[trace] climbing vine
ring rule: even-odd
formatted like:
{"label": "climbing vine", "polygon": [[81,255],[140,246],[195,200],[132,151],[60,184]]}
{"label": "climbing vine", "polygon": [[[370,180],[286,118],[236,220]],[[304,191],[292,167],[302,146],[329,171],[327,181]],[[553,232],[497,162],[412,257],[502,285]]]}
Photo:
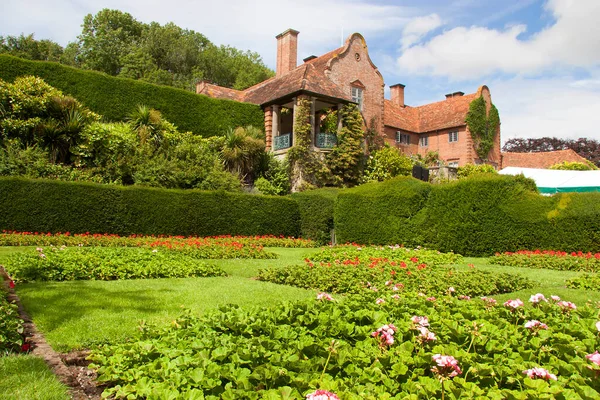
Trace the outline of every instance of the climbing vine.
{"label": "climbing vine", "polygon": [[337,145],[323,158],[317,153],[311,150],[312,131],[310,117],[311,102],[307,99],[301,99],[297,101],[294,127],[295,139],[294,146],[286,153],[291,167],[292,190],[296,191],[325,186],[349,186],[358,184],[364,157],[363,140],[364,142],[363,120],[358,108],[354,105],[345,106],[342,110],[342,129],[337,132]]}
{"label": "climbing vine", "polygon": [[468,127],[472,138],[474,142],[474,147],[479,158],[484,161],[488,159],[488,155],[494,144],[494,139],[500,122],[499,115],[497,108],[492,104],[488,115],[486,111],[486,103],[483,97],[481,96],[470,103],[469,110],[467,114],[466,121]]}

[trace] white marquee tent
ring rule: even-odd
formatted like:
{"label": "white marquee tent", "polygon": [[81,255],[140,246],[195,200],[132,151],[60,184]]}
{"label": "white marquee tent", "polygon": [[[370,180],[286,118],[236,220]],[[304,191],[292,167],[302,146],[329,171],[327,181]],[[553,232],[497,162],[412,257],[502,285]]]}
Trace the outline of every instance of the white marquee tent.
{"label": "white marquee tent", "polygon": [[600,192],[600,170],[582,171],[560,170],[541,169],[514,167],[507,167],[498,172],[504,175],[516,175],[523,174],[526,178],[531,178],[535,181],[538,188],[542,194],[551,194],[569,192]]}

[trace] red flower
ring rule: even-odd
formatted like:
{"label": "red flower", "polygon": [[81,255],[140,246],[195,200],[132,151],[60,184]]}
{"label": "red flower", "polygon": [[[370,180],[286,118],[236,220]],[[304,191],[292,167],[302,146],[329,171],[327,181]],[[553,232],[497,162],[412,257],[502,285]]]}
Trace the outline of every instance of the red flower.
{"label": "red flower", "polygon": [[10,280],[8,286],[9,284],[9,288],[11,289],[14,289],[15,288],[15,284],[13,280]]}
{"label": "red flower", "polygon": [[21,352],[29,352],[31,349],[31,344],[29,343],[24,343],[21,347]]}

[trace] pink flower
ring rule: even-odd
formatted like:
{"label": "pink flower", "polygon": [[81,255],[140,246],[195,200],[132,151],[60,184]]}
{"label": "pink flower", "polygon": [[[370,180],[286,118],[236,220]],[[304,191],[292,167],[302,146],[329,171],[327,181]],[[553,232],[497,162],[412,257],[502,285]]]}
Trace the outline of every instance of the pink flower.
{"label": "pink flower", "polygon": [[381,298],[379,298],[376,300],[376,304],[380,305],[381,304],[385,303],[385,300]]}
{"label": "pink flower", "polygon": [[453,287],[449,287],[448,290],[449,293],[453,293],[455,292],[455,288]]}
{"label": "pink flower", "polygon": [[547,300],[543,294],[539,293],[536,294],[531,296],[529,300],[529,301],[535,305],[535,304],[539,304],[542,301],[547,302]]}
{"label": "pink flower", "polygon": [[522,301],[520,299],[516,299],[514,300],[509,300],[504,303],[504,306],[512,309],[511,310],[511,311],[515,311],[518,307],[522,307],[524,305]]}
{"label": "pink flower", "polygon": [[484,297],[481,297],[481,299],[484,303],[486,307],[492,307],[496,305],[497,303],[498,302],[494,299],[490,297]]}
{"label": "pink flower", "polygon": [[547,370],[543,368],[539,367],[534,367],[536,368],[529,369],[522,372],[532,379],[535,379],[539,378],[547,380],[557,380],[557,379],[556,375],[552,374]]}
{"label": "pink flower", "polygon": [[393,324],[386,324],[379,328],[374,332],[372,332],[371,336],[380,339],[380,346],[386,346],[384,345],[391,346],[394,342],[393,334],[398,330]]}
{"label": "pink flower", "polygon": [[40,253],[39,256],[40,258],[45,259],[46,257],[47,256],[43,253]]}
{"label": "pink flower", "polygon": [[437,340],[437,339],[434,333],[430,331],[425,327],[421,326],[420,326],[416,328],[418,329],[420,333],[418,337],[418,340],[422,343],[429,342]]}
{"label": "pink flower", "polygon": [[433,297],[427,297],[426,300],[430,302],[435,302],[436,300],[436,298],[432,296]]}
{"label": "pink flower", "polygon": [[526,328],[533,331],[537,331],[543,329],[548,329],[548,326],[545,324],[537,320],[532,320],[528,321],[524,324],[525,328]]}
{"label": "pink flower", "polygon": [[399,283],[395,284],[392,288],[392,290],[396,291],[400,290],[404,288],[404,285],[402,283]]}
{"label": "pink flower", "polygon": [[559,296],[553,295],[551,295],[551,300],[555,301],[556,302],[560,301],[561,300]]}
{"label": "pink flower", "polygon": [[317,390],[314,392],[306,395],[306,400],[339,400],[339,397],[335,394],[331,392],[324,390]]}
{"label": "pink flower", "polygon": [[397,294],[395,294],[391,296],[392,299],[399,300],[400,298],[401,297]]}
{"label": "pink flower", "polygon": [[452,378],[462,373],[462,372],[458,365],[458,361],[453,357],[444,355],[436,354],[431,357],[438,364],[430,370],[441,377],[448,377]]}
{"label": "pink flower", "polygon": [[595,325],[597,330],[600,332],[600,321],[597,321]]}
{"label": "pink flower", "polygon": [[418,325],[422,327],[427,327],[429,326],[429,322],[427,317],[425,316],[413,316],[411,319],[412,322],[416,325]]}
{"label": "pink flower", "polygon": [[327,293],[323,292],[321,292],[317,294],[317,300],[321,300],[332,301],[334,300],[332,296]]}
{"label": "pink flower", "polygon": [[470,296],[464,295],[460,295],[457,297],[461,300],[469,300],[471,299]]}
{"label": "pink flower", "polygon": [[567,312],[571,310],[575,310],[577,308],[575,304],[571,302],[565,301],[561,301],[556,304],[564,311]]}
{"label": "pink flower", "polygon": [[593,363],[599,366],[600,366],[600,353],[597,351],[594,352],[594,353],[586,355],[585,357]]}
{"label": "pink flower", "polygon": [[43,248],[39,247],[38,248],[37,246],[36,251],[41,252],[43,252]]}

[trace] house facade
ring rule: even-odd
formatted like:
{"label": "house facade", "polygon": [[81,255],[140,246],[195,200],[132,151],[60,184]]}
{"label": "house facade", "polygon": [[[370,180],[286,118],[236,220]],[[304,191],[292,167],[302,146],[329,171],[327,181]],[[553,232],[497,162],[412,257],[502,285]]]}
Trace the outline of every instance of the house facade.
{"label": "house facade", "polygon": [[[344,105],[353,103],[357,104],[363,116],[366,126],[385,138],[387,143],[400,149],[408,155],[424,155],[431,151],[438,152],[440,159],[453,166],[482,162],[478,158],[465,120],[471,101],[481,96],[485,99],[488,111],[492,104],[490,92],[487,86],[481,86],[476,93],[465,95],[461,91],[447,95],[445,100],[412,108],[404,103],[404,85],[398,84],[390,86],[391,100],[384,99],[385,84],[381,74],[370,58],[364,37],[357,33],[350,35],[343,46],[318,57],[314,56],[305,57],[302,64],[297,65],[298,31],[289,29],[277,36],[277,63],[275,76],[243,91],[226,88],[202,81],[197,84],[196,92],[207,96],[257,104],[263,109],[265,117],[266,147],[277,155],[283,155],[296,142],[293,130],[297,104],[303,99],[309,100],[311,105],[310,115],[313,151],[326,152],[336,143],[335,132],[325,130],[321,122],[332,111],[341,109]],[[488,163],[500,168],[500,126],[498,128],[493,147],[488,156]]]}

